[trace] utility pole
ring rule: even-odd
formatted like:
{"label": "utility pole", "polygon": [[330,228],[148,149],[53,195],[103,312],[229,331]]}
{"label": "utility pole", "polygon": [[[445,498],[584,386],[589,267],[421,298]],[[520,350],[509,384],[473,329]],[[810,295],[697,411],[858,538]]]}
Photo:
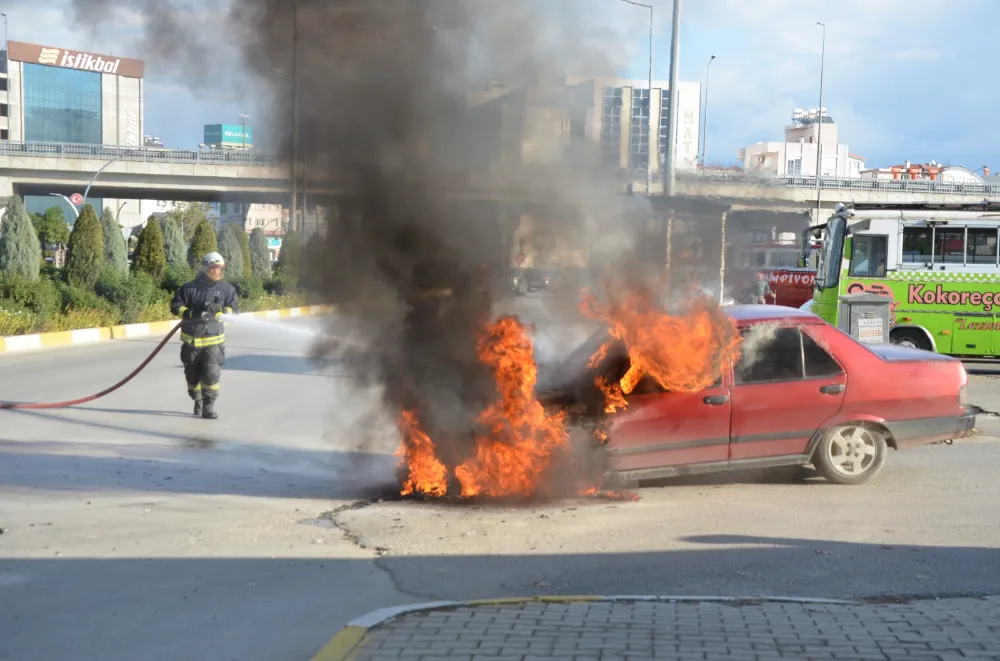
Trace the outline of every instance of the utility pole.
{"label": "utility pole", "polygon": [[669,197],[674,196],[676,191],[676,155],[677,133],[678,78],[679,62],[681,10],[682,0],[673,0],[673,8],[671,38],[671,53],[669,79],[669,95],[667,141],[665,160],[665,194]]}
{"label": "utility pole", "polygon": [[292,147],[290,171],[290,227],[294,229],[298,228],[301,234],[303,227],[299,227],[297,189],[297,165],[299,140],[298,83],[298,27],[297,10],[298,0],[291,0],[292,40],[292,74],[291,78],[292,94]]}
{"label": "utility pole", "polygon": [[821,186],[822,164],[821,156],[822,148],[822,142],[821,142],[824,113],[823,110],[823,98],[825,55],[825,44],[826,24],[817,21],[817,25],[822,27],[820,83],[818,116],[817,141],[816,178],[816,193],[817,197],[816,216],[816,224],[821,223]]}

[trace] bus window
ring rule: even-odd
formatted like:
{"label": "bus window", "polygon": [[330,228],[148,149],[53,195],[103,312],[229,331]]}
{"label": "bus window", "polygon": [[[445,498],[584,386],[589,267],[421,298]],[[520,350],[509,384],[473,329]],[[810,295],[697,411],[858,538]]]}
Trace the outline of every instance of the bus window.
{"label": "bus window", "polygon": [[968,263],[995,264],[997,256],[997,232],[996,228],[970,228],[968,231],[968,244],[966,248]]}
{"label": "bus window", "polygon": [[934,263],[964,263],[965,259],[965,234],[964,229],[948,229],[940,228],[935,231]]}
{"label": "bus window", "polygon": [[907,227],[903,229],[903,242],[902,261],[905,263],[927,263],[931,261],[931,250],[932,232],[930,228],[924,227]]}
{"label": "bus window", "polygon": [[884,277],[886,273],[887,241],[887,235],[856,235],[854,238],[849,270],[849,275],[857,277]]}

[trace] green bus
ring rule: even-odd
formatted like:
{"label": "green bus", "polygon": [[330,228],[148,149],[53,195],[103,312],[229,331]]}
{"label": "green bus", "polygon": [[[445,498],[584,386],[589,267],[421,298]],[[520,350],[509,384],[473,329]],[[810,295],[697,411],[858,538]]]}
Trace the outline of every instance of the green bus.
{"label": "green bus", "polygon": [[890,340],[896,344],[959,356],[1000,356],[1000,212],[953,210],[910,211],[903,208],[895,210],[856,211],[838,204],[835,212],[820,229],[827,233],[820,249],[814,293],[809,309],[832,325],[838,325],[839,296],[865,292],[890,297]]}

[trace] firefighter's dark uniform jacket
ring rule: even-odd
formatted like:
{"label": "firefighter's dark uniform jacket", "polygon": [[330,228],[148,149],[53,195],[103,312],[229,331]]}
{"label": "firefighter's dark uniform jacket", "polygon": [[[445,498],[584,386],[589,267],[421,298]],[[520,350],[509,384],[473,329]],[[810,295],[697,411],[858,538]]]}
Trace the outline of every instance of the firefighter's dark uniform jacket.
{"label": "firefighter's dark uniform jacket", "polygon": [[223,281],[213,281],[204,274],[200,274],[194,280],[185,284],[177,290],[171,304],[171,312],[181,317],[181,359],[190,396],[197,401],[204,400],[210,404],[217,395],[221,378],[221,371],[225,361],[225,328],[220,315],[237,313],[237,293],[232,285]]}
{"label": "firefighter's dark uniform jacket", "polygon": [[176,292],[171,305],[171,313],[182,317],[181,342],[197,348],[222,344],[225,340],[225,328],[223,322],[214,316],[210,316],[206,319],[199,317],[209,304],[216,303],[220,308],[222,313],[229,314],[237,312],[237,292],[232,285],[224,281],[213,281],[204,274],[199,274],[195,279],[181,286]]}

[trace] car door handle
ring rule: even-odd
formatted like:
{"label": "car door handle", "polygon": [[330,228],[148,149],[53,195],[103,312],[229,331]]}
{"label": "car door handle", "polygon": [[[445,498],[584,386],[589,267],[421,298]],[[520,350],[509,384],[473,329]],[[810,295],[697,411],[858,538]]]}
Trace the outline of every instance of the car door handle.
{"label": "car door handle", "polygon": [[844,392],[846,386],[842,384],[835,384],[833,385],[826,385],[819,388],[820,392],[824,394],[838,394]]}
{"label": "car door handle", "polygon": [[706,396],[703,400],[705,404],[716,406],[722,405],[729,401],[729,395],[717,395],[715,396]]}

